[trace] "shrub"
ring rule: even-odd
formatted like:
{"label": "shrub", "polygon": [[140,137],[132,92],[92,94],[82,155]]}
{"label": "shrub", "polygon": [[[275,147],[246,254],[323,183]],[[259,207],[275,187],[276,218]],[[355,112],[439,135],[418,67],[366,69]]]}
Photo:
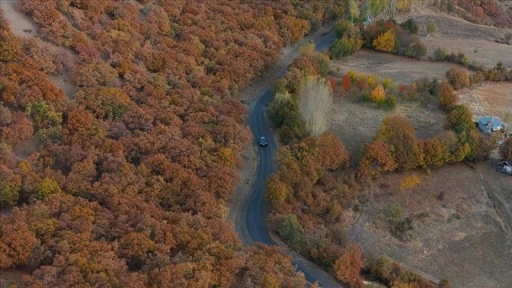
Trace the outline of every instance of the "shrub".
{"label": "shrub", "polygon": [[349,56],[352,52],[352,44],[349,39],[345,38],[343,38],[336,41],[335,42],[330,48],[331,56],[334,59],[340,59],[338,58]]}
{"label": "shrub", "polygon": [[387,256],[382,256],[376,259],[370,259],[365,266],[365,270],[375,279],[389,287],[414,287],[431,288],[438,287],[433,284],[421,276],[402,267]]}
{"label": "shrub", "polygon": [[474,127],[472,115],[470,108],[468,106],[459,104],[454,106],[447,116],[447,121],[448,127],[453,129],[459,127],[465,127],[469,129],[472,127]]}
{"label": "shrub", "polygon": [[395,50],[396,44],[396,38],[394,30],[388,30],[388,31],[382,34],[376,39],[372,42],[374,48],[379,51],[388,52],[392,52]]}
{"label": "shrub", "polygon": [[451,66],[449,70],[446,72],[446,76],[449,82],[453,87],[456,90],[469,86],[470,82],[469,75],[469,71],[465,68],[460,68],[455,66]]}
{"label": "shrub", "polygon": [[411,175],[411,176],[405,178],[400,181],[400,190],[403,191],[410,189],[420,184],[421,180],[415,175]]}
{"label": "shrub", "polygon": [[46,177],[36,186],[35,193],[35,198],[39,200],[43,199],[47,196],[51,194],[62,193],[61,189],[56,181],[48,177]]}
{"label": "shrub", "polygon": [[446,60],[448,56],[448,52],[446,48],[441,48],[439,47],[434,50],[434,60],[437,61],[444,61]]}
{"label": "shrub", "polygon": [[367,78],[367,83],[369,88],[373,89],[375,88],[377,83],[377,79],[375,75],[368,75]]}
{"label": "shrub", "polygon": [[423,57],[426,53],[427,49],[425,45],[417,37],[409,43],[405,51],[405,56],[408,57],[415,58],[419,58]]}
{"label": "shrub", "polygon": [[279,224],[278,231],[279,236],[287,243],[289,243],[293,247],[297,248],[302,242],[303,234],[303,229],[298,220],[297,216],[294,214],[289,214],[282,216],[281,220]]}
{"label": "shrub", "polygon": [[442,82],[440,86],[439,93],[439,104],[440,108],[446,111],[448,111],[455,105],[457,101],[457,97],[455,96],[453,88],[450,84],[446,82]]}
{"label": "shrub", "polygon": [[509,44],[512,39],[512,32],[508,32],[504,35],[504,39],[505,43]]}
{"label": "shrub", "polygon": [[400,24],[400,28],[401,27],[410,33],[415,34],[417,34],[418,30],[418,26],[415,20],[411,18]]}
{"label": "shrub", "polygon": [[435,22],[429,22],[427,25],[427,32],[428,34],[435,33],[437,30],[437,26]]}
{"label": "shrub", "polygon": [[402,208],[397,204],[392,204],[385,209],[384,214],[388,221],[393,221],[401,219],[403,215]]}
{"label": "shrub", "polygon": [[392,80],[393,79],[387,78],[385,80],[384,78],[381,82],[382,86],[386,89],[386,88],[391,87],[392,83],[393,83]]}
{"label": "shrub", "polygon": [[377,108],[382,109],[391,110],[395,108],[396,107],[397,99],[395,96],[389,96],[384,99],[385,100],[379,101],[377,103]]}
{"label": "shrub", "polygon": [[352,83],[349,76],[348,75],[344,75],[342,78],[341,83],[341,85],[344,91],[348,91],[351,88],[352,84]]}
{"label": "shrub", "polygon": [[344,35],[347,30],[352,24],[349,20],[344,20],[336,23],[335,28],[335,32],[337,37],[340,38]]}
{"label": "shrub", "polygon": [[387,283],[388,278],[391,273],[393,266],[393,262],[389,257],[385,256],[382,256],[376,259],[370,259],[366,265],[366,269],[372,277],[378,280],[382,283]]}

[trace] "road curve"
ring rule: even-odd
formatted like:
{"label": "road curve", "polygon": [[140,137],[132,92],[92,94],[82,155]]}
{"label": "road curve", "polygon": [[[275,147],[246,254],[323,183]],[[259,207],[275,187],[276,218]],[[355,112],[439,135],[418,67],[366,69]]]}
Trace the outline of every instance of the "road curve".
{"label": "road curve", "polygon": [[[267,120],[265,117],[265,108],[272,99],[273,95],[272,90],[273,81],[283,76],[285,71],[286,65],[283,67],[277,67],[279,72],[274,79],[269,79],[267,86],[256,95],[255,102],[250,109],[248,122],[252,131],[255,145],[257,145],[257,141],[261,136],[265,136],[268,141],[268,146],[264,147],[258,147],[259,163],[257,173],[257,177],[255,181],[250,194],[243,207],[244,211],[241,215],[241,224],[238,228],[241,238],[247,245],[256,242],[260,242],[269,245],[279,245],[270,236],[267,224],[268,208],[265,198],[264,193],[265,180],[275,169],[273,158],[277,147],[272,132],[267,124]],[[333,277],[303,257],[291,251],[288,251],[292,258],[292,262],[299,271],[303,273],[307,281],[311,283],[317,282],[321,287],[342,287]],[[334,30],[329,32],[311,37],[317,46],[317,50],[322,50],[327,49],[334,38]],[[295,53],[291,60],[299,54]]]}

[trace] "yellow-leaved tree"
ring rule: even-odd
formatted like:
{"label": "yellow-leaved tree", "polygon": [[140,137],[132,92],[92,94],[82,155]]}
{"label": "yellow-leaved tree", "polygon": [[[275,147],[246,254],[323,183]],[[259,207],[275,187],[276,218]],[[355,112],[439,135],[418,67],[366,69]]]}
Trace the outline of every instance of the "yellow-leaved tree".
{"label": "yellow-leaved tree", "polygon": [[386,52],[392,52],[395,50],[397,39],[396,41],[396,36],[394,30],[388,30],[388,31],[379,36],[379,37],[372,42],[373,46],[376,50]]}
{"label": "yellow-leaved tree", "polygon": [[375,103],[381,102],[381,101],[385,100],[386,96],[384,88],[380,83],[378,86],[374,88],[374,89],[371,93],[371,101]]}

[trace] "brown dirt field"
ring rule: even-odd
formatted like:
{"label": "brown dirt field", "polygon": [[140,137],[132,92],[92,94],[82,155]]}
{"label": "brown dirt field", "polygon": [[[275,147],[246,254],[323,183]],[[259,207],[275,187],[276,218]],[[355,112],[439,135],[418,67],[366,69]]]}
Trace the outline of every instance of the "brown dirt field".
{"label": "brown dirt field", "polygon": [[[370,256],[387,255],[407,267],[414,269],[434,281],[448,279],[454,287],[512,287],[511,261],[512,251],[510,228],[511,218],[502,215],[510,215],[512,203],[511,192],[512,177],[499,174],[495,172],[490,162],[477,164],[475,170],[463,164],[454,165],[428,172],[422,171],[388,174],[374,181],[367,190],[368,200],[365,204],[361,216],[349,232],[350,239],[362,243],[366,254]],[[400,205],[403,215],[412,218],[413,230],[408,232],[406,240],[399,240],[390,233],[389,226],[384,214],[391,204]],[[422,179],[420,184],[404,192],[400,192],[400,181],[413,174]],[[443,201],[438,197],[443,191],[444,195]]]}
{"label": "brown dirt field", "polygon": [[[509,45],[497,43],[495,41],[503,40],[506,33],[512,32],[512,29],[506,29],[474,24],[447,14],[436,12],[430,9],[423,9],[416,14],[411,16],[418,24],[420,28],[418,34],[423,42],[427,47],[427,56],[432,56],[436,48],[445,48],[449,53],[454,52],[463,51],[468,57],[470,62],[487,67],[494,67],[500,60],[507,67],[512,67],[512,57],[510,57],[512,51],[512,47]],[[434,22],[437,27],[437,32],[427,35],[426,28],[428,22]]]}
{"label": "brown dirt field", "polygon": [[373,75],[380,79],[392,79],[394,83],[410,83],[425,77],[431,79],[436,78],[441,79],[445,77],[445,73],[453,64],[449,63],[421,61],[416,59],[412,59],[394,55],[367,50],[360,50],[352,55],[343,59],[331,62],[331,70],[336,72],[337,75],[343,75],[351,70],[360,74]]}

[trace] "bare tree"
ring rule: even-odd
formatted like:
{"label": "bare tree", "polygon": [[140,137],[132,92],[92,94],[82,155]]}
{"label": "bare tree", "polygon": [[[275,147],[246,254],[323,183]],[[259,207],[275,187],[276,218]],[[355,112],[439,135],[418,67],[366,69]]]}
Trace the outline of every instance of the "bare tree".
{"label": "bare tree", "polygon": [[329,112],[332,105],[332,91],[327,81],[324,79],[317,76],[308,76],[304,81],[299,91],[299,109],[302,117],[308,129],[315,138],[327,129],[327,121]]}

